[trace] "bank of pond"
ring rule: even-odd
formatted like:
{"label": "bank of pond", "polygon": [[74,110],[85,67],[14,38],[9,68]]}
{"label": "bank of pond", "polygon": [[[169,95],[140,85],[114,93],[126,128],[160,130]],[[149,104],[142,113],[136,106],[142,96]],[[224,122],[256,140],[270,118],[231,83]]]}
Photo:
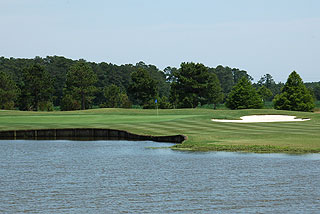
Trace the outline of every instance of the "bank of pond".
{"label": "bank of pond", "polygon": [[41,140],[45,139],[50,140],[64,139],[83,140],[120,140],[149,141],[162,142],[175,143],[180,144],[188,138],[184,135],[162,136],[140,135],[121,130],[109,129],[87,128],[70,128],[68,129],[47,129],[25,130],[12,130],[0,131],[0,139],[5,139],[20,140],[28,139]]}

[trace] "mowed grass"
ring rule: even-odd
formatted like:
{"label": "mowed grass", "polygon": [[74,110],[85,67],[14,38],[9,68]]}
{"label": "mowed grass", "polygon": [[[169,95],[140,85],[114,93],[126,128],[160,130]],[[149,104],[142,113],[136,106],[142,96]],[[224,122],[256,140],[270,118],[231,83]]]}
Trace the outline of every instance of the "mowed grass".
{"label": "mowed grass", "polygon": [[[188,136],[188,140],[182,144],[172,147],[173,149],[203,151],[237,151],[260,152],[286,152],[293,153],[320,152],[320,113],[313,113],[278,111],[269,109],[255,110],[227,110],[193,109],[159,110],[159,116],[155,110],[129,109],[97,109],[92,110],[65,112],[32,112],[10,111],[0,111],[0,130],[36,129],[55,128],[107,128],[125,130],[138,134],[155,135],[171,135],[182,134]],[[249,115],[258,115],[260,114],[271,114],[294,115],[300,118],[310,118],[310,121],[298,122],[258,123],[220,123],[211,121],[212,118],[223,119],[238,119],[242,116]]]}

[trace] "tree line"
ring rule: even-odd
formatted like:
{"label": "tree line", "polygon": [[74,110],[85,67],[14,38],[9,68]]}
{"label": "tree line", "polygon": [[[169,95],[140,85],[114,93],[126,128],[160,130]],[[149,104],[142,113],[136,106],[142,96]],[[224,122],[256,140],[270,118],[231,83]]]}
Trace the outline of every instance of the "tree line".
{"label": "tree line", "polygon": [[[283,109],[310,111],[313,104],[299,105],[291,104],[283,94],[293,93],[297,96],[309,95],[302,101],[312,103],[315,98],[320,99],[320,82],[304,84],[297,73],[291,77],[292,82],[291,87],[286,84],[276,83],[270,74],[263,75],[257,83],[252,83],[253,79],[246,71],[219,65],[215,68],[211,68],[199,63],[181,63],[180,68],[168,67],[162,71],[153,65],[148,65],[143,62],[135,64],[117,65],[103,62],[99,63],[89,62],[82,59],[74,60],[59,56],[49,56],[45,58],[37,57],[33,59],[21,59],[0,57],[0,109],[16,109],[28,111],[50,111],[56,108],[63,110],[72,110],[87,109],[95,107],[118,108],[130,108],[135,105],[145,108],[192,108],[212,103],[215,109],[219,103],[225,103],[227,107],[232,109],[255,108],[262,108],[263,102],[274,100],[275,108]],[[292,86],[294,82],[300,86]]]}

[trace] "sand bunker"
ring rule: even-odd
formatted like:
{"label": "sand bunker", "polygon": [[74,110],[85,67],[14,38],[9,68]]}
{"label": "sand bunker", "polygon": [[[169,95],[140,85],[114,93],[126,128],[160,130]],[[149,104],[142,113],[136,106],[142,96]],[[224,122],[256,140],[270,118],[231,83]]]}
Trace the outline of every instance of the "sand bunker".
{"label": "sand bunker", "polygon": [[241,123],[253,123],[272,122],[290,122],[303,121],[307,121],[311,119],[297,119],[296,116],[280,115],[252,115],[250,116],[245,116],[241,117],[240,116],[241,120],[228,120],[216,119],[212,119],[212,121],[217,122],[224,122]]}

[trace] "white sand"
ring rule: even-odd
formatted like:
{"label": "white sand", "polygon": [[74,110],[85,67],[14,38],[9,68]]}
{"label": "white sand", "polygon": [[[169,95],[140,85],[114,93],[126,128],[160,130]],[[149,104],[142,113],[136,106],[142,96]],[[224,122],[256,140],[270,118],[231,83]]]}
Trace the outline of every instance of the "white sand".
{"label": "white sand", "polygon": [[250,116],[245,116],[241,117],[240,116],[241,120],[226,120],[216,119],[212,119],[212,121],[217,122],[224,122],[241,123],[253,123],[272,122],[288,122],[303,121],[307,121],[311,119],[297,119],[296,116],[280,115],[252,115]]}

